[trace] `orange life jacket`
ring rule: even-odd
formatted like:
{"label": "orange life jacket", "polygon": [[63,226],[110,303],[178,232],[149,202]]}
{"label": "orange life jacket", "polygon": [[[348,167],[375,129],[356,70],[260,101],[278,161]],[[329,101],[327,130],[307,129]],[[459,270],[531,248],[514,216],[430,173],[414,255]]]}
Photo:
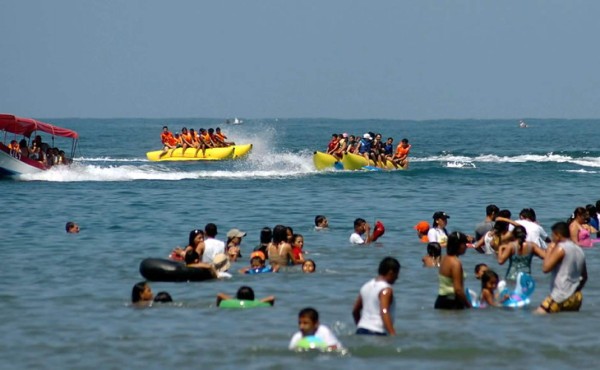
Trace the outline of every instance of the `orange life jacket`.
{"label": "orange life jacket", "polygon": [[167,131],[168,132],[163,132],[161,135],[161,140],[163,144],[173,146],[177,145],[177,139],[173,136],[171,132]]}
{"label": "orange life jacket", "polygon": [[406,148],[402,147],[402,143],[397,146],[395,157],[397,157],[399,158],[407,156],[409,154],[411,147],[410,143]]}

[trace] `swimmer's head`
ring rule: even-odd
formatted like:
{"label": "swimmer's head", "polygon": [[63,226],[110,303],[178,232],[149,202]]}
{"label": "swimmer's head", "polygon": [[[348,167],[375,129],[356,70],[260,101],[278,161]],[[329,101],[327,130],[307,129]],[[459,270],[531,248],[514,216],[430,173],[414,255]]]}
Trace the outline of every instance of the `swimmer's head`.
{"label": "swimmer's head", "polygon": [[492,270],[487,270],[482,274],[481,279],[482,289],[487,289],[493,291],[497,288],[497,286],[499,279],[498,275]]}
{"label": "swimmer's head", "polygon": [[429,256],[434,257],[440,257],[441,255],[441,245],[437,242],[429,242],[427,246],[427,252]]}
{"label": "swimmer's head", "polygon": [[317,330],[319,326],[319,314],[314,308],[308,307],[301,310],[298,315],[298,323],[299,329],[303,336],[307,336],[314,335]]}
{"label": "swimmer's head", "polygon": [[311,273],[315,272],[316,268],[316,265],[314,261],[310,259],[307,259],[302,265],[302,271],[305,273]]}
{"label": "swimmer's head", "polygon": [[315,218],[315,226],[321,228],[327,228],[328,226],[328,221],[326,217],[322,215],[317,215]]}
{"label": "swimmer's head", "polygon": [[189,265],[189,264],[193,264],[201,262],[200,261],[200,257],[198,253],[194,250],[189,250],[191,251],[186,252],[185,257],[185,263]]}
{"label": "swimmer's head", "polygon": [[398,260],[390,256],[383,258],[379,265],[378,272],[379,275],[385,278],[385,279],[389,284],[393,284],[398,278],[401,266]]}
{"label": "swimmer's head", "polygon": [[249,300],[253,301],[255,298],[254,293],[252,288],[247,286],[243,286],[238,289],[238,290],[236,294],[236,299],[241,300]]}
{"label": "swimmer's head", "polygon": [[250,263],[252,268],[260,268],[265,266],[265,256],[263,252],[261,251],[256,251],[251,253],[250,258]]}
{"label": "swimmer's head", "polygon": [[488,266],[486,264],[482,263],[476,265],[474,270],[475,276],[477,279],[481,279],[482,275],[488,270]]}
{"label": "swimmer's head", "polygon": [[153,299],[153,294],[150,285],[143,281],[139,282],[133,286],[132,291],[131,297],[132,303],[137,303],[143,301],[149,301]]}
{"label": "swimmer's head", "polygon": [[154,298],[154,302],[165,303],[172,302],[173,300],[171,296],[168,292],[162,291],[158,293],[157,293],[155,297]]}

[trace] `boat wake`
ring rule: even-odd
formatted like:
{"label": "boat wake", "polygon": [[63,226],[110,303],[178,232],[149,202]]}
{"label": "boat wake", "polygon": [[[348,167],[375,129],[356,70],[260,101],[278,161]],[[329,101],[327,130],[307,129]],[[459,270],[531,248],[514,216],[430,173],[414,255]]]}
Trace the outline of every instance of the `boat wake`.
{"label": "boat wake", "polygon": [[546,163],[569,163],[578,165],[584,167],[600,168],[600,157],[594,157],[588,156],[578,157],[562,154],[547,153],[542,155],[534,154],[527,154],[512,156],[501,156],[490,154],[484,154],[471,157],[471,156],[447,154],[425,157],[412,157],[411,162],[444,162],[450,167],[464,168],[463,164],[468,163],[473,166],[477,163],[525,163],[529,162]]}

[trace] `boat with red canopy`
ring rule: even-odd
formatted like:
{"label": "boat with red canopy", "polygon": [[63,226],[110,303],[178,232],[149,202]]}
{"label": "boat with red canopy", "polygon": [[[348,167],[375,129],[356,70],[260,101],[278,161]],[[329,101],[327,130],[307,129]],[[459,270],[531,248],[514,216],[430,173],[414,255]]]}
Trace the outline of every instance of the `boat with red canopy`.
{"label": "boat with red canopy", "polygon": [[[3,137],[0,143],[0,176],[11,176],[36,173],[46,170],[56,164],[69,164],[75,152],[79,135],[74,131],[56,126],[30,118],[24,118],[9,114],[0,114],[0,133]],[[70,156],[67,158],[63,151],[59,151],[54,145],[55,137],[72,138]],[[52,146],[47,143],[43,143],[40,133],[51,134]]]}

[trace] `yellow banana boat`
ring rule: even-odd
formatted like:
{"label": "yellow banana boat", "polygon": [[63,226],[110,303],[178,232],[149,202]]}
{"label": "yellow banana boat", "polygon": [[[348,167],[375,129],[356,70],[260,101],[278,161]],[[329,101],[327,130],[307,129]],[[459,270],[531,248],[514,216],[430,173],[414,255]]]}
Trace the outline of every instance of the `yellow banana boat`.
{"label": "yellow banana boat", "polygon": [[399,166],[397,167],[390,161],[386,159],[386,163],[380,163],[382,162],[375,163],[371,160],[368,160],[363,156],[351,153],[345,153],[341,161],[335,157],[326,153],[320,152],[314,152],[313,159],[315,166],[319,171],[328,168],[332,168],[348,170],[404,170],[405,168]]}
{"label": "yellow banana boat", "polygon": [[182,148],[170,149],[161,157],[162,150],[147,152],[146,155],[148,160],[153,161],[213,161],[233,159],[239,158],[247,155],[252,148],[252,144],[244,144],[242,145],[236,145],[227,147],[211,148],[206,149],[204,154],[202,150],[197,150],[194,148],[188,148],[183,152]]}

